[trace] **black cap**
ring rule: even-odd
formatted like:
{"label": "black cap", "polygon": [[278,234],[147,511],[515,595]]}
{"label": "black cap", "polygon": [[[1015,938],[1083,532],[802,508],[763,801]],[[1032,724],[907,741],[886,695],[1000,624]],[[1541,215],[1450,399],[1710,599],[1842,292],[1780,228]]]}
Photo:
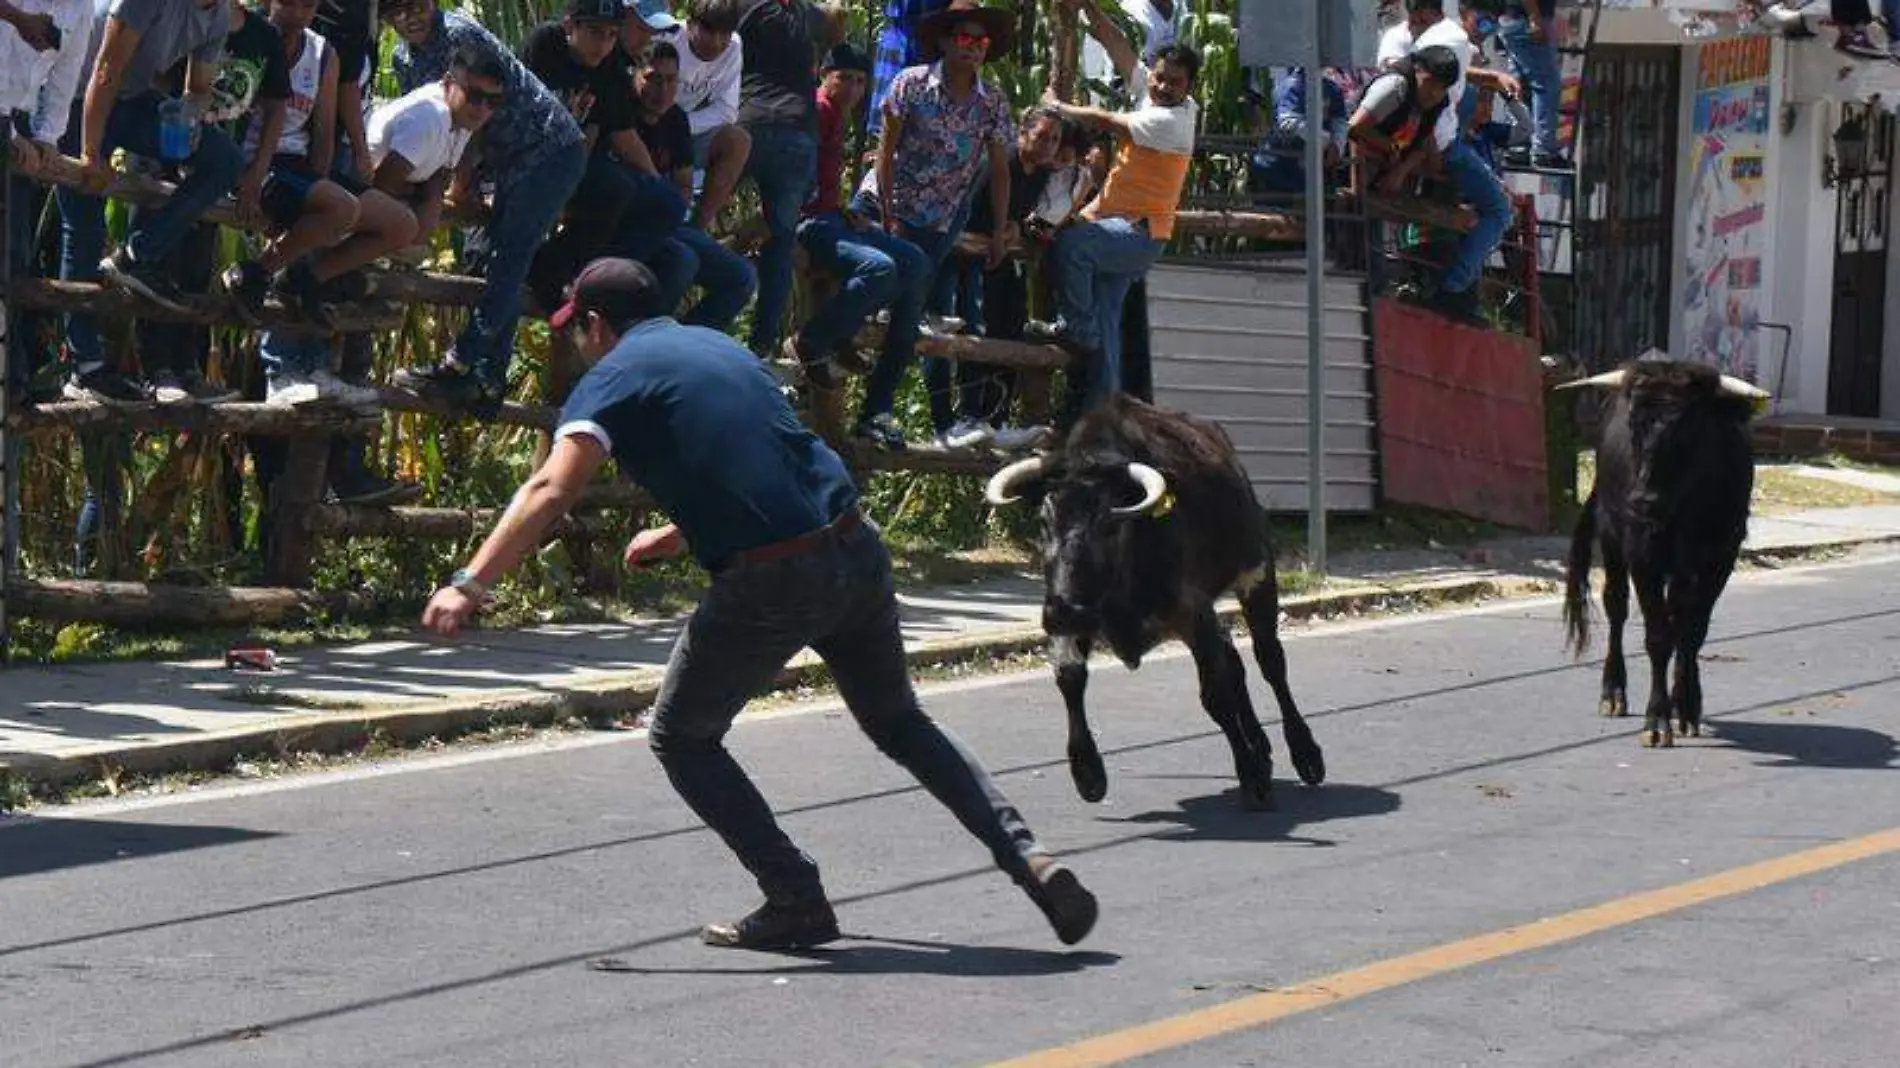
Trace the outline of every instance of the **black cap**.
{"label": "black cap", "polygon": [[821,72],[828,72],[833,70],[856,71],[869,75],[873,68],[868,56],[848,42],[840,42],[832,47],[827,53],[820,68]]}
{"label": "black cap", "polygon": [[554,329],[563,329],[577,316],[584,312],[596,312],[617,328],[665,313],[659,306],[660,284],[652,272],[642,264],[623,258],[603,257],[590,262],[577,276],[567,292],[567,300],[548,320]]}
{"label": "black cap", "polygon": [[1441,84],[1448,88],[1455,84],[1460,72],[1460,65],[1456,53],[1449,47],[1435,45],[1420,49],[1413,54],[1412,58],[1416,67],[1428,73]]}
{"label": "black cap", "polygon": [[625,14],[627,5],[624,0],[568,0],[566,13],[568,17],[578,21],[604,21],[619,22]]}

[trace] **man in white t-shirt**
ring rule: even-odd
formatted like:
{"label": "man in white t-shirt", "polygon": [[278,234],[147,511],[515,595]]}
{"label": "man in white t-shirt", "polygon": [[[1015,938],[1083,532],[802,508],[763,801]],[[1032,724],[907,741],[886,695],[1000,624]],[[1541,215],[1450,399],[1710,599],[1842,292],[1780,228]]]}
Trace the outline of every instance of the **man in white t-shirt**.
{"label": "man in white t-shirt", "polygon": [[448,76],[439,82],[427,84],[372,113],[368,131],[375,187],[414,208],[420,234],[424,240],[439,226],[444,198],[473,134],[490,119],[504,99],[507,70],[499,58],[474,49],[460,49],[452,57]]}
{"label": "man in white t-shirt", "polygon": [[1457,253],[1441,278],[1433,306],[1448,317],[1474,326],[1487,323],[1480,311],[1478,286],[1485,262],[1500,243],[1510,224],[1510,201],[1496,175],[1471,146],[1464,134],[1464,124],[1474,108],[1461,107],[1469,80],[1514,96],[1521,90],[1517,81],[1506,73],[1471,67],[1474,49],[1469,31],[1485,18],[1494,22],[1503,9],[1502,0],[1461,0],[1460,20],[1445,17],[1442,0],[1404,0],[1405,21],[1389,29],[1382,38],[1378,60],[1381,68],[1420,49],[1437,46],[1449,49],[1458,59],[1459,75],[1435,128],[1434,147],[1445,172],[1460,197],[1474,208],[1478,221],[1459,241]]}
{"label": "man in white t-shirt", "polygon": [[694,219],[700,229],[708,229],[733,193],[750,152],[750,137],[737,123],[743,60],[743,42],[737,33],[740,11],[736,0],[691,0],[684,27],[658,39],[670,40],[679,54],[679,85],[677,105],[687,115],[693,137],[693,166],[705,176]]}

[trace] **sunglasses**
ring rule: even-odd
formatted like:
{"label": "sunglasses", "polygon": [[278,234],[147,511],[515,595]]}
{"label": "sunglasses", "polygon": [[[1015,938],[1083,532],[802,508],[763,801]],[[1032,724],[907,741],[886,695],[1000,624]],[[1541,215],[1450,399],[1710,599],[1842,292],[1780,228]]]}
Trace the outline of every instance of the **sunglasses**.
{"label": "sunglasses", "polygon": [[987,48],[992,40],[987,34],[974,34],[966,32],[957,32],[952,35],[953,44],[961,48]]}
{"label": "sunglasses", "polygon": [[478,106],[498,107],[506,101],[506,91],[490,91],[473,86],[465,81],[457,80],[457,85],[462,89],[470,103]]}

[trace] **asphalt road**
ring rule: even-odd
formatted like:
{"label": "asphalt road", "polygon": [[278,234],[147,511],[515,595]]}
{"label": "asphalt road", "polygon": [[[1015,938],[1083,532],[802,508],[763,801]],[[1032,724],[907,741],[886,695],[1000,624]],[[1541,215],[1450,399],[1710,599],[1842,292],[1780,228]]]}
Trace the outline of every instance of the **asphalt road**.
{"label": "asphalt road", "polygon": [[[1061,701],[1045,672],[934,691],[929,705],[997,768],[1004,787],[1103,899],[1104,919],[1089,942],[1067,951],[973,842],[861,739],[838,710],[808,710],[742,724],[732,742],[824,870],[850,940],[802,957],[710,950],[695,942],[697,924],[752,907],[750,880],[674,798],[638,736],[598,736],[165,800],[72,808],[49,818],[0,822],[0,1065],[42,1067],[88,1065],[752,1065],[843,1066],[1116,1063],[1148,1049],[1154,1065],[1856,1066],[1893,1063],[1900,1021],[1900,834],[1900,795],[1899,561],[1889,559],[1745,577],[1720,604],[1704,671],[1713,735],[1664,752],[1639,749],[1635,721],[1596,718],[1596,667],[1567,659],[1553,601],[1315,630],[1289,641],[1294,685],[1327,752],[1331,782],[1308,791],[1281,764],[1281,812],[1240,812],[1224,745],[1197,707],[1191,664],[1180,657],[1098,669],[1090,692],[1111,777],[1109,802],[1090,807],[1074,796],[1064,765]],[[1094,1038],[1068,1060],[1038,1052]]]}

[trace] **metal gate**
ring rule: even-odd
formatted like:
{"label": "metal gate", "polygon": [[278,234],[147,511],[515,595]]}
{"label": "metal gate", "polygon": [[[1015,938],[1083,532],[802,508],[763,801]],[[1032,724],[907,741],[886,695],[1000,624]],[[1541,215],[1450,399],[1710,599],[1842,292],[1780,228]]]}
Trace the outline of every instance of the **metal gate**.
{"label": "metal gate", "polygon": [[1894,152],[1895,117],[1878,105],[1842,103],[1841,125],[1834,135],[1837,203],[1834,277],[1830,333],[1827,411],[1830,415],[1876,417],[1880,415],[1881,367],[1884,338],[1891,172]]}
{"label": "metal gate", "polygon": [[1599,46],[1589,59],[1584,89],[1581,165],[1576,205],[1576,302],[1573,354],[1592,370],[1605,370],[1652,347],[1667,348],[1669,339],[1680,51],[1668,46]]}
{"label": "metal gate", "polygon": [[[1166,259],[1152,268],[1147,280],[1155,397],[1159,405],[1212,419],[1228,432],[1264,505],[1272,511],[1304,512],[1308,504],[1308,308],[1306,275],[1302,268],[1273,265],[1197,266]],[[1329,512],[1367,512],[1379,504],[1370,338],[1364,279],[1355,275],[1328,275],[1325,292],[1325,503]]]}

